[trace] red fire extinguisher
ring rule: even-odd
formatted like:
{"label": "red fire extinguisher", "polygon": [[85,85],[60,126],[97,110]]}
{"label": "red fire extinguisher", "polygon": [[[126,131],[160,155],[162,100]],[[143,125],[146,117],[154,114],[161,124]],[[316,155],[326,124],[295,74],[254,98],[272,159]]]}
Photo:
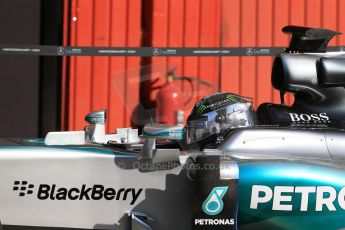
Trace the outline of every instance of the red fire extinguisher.
{"label": "red fire extinguisher", "polygon": [[[211,87],[211,84],[205,81],[198,79],[194,77],[180,76],[176,76],[174,72],[175,72],[176,67],[167,71],[166,80],[165,84],[159,87],[159,91],[158,91],[156,100],[157,106],[157,110],[156,114],[157,122],[162,124],[177,125],[182,125],[184,120],[184,109],[187,104],[191,101],[194,95],[194,82],[205,85],[206,86]],[[172,83],[176,80],[187,81],[191,88],[191,92],[189,96],[186,100],[184,95],[179,87]]]}

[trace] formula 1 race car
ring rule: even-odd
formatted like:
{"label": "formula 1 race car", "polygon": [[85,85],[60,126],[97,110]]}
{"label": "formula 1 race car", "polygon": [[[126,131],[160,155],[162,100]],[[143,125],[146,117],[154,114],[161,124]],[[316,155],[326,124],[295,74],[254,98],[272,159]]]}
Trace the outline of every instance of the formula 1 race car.
{"label": "formula 1 race car", "polygon": [[[106,111],[98,111],[85,116],[90,125],[83,131],[49,132],[44,140],[31,139],[27,140],[11,139],[1,139],[0,158],[0,220],[2,229],[109,229],[124,230],[253,229],[345,229],[345,223],[345,65],[344,52],[325,52],[330,39],[340,33],[330,30],[288,26],[282,30],[293,35],[289,47],[275,58],[272,73],[272,85],[281,92],[281,104],[263,103],[255,112],[249,99],[230,93],[218,93],[205,97],[195,105],[184,127],[155,124],[147,124],[139,137],[138,130],[128,128],[118,129],[116,134],[105,134]],[[296,100],[292,106],[285,106],[284,101],[284,92],[293,92]]]}

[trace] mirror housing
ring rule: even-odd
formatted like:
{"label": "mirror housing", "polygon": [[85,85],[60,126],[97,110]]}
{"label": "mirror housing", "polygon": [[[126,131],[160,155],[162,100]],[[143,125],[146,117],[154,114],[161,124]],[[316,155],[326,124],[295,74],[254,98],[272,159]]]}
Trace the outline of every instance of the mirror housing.
{"label": "mirror housing", "polygon": [[147,124],[143,129],[143,137],[146,138],[154,138],[172,140],[182,140],[183,134],[183,127],[178,125],[172,126],[174,125],[157,124],[153,123],[155,124]]}
{"label": "mirror housing", "polygon": [[105,131],[105,127],[106,117],[107,110],[101,110],[99,111],[93,112],[85,116],[85,121],[92,125],[90,126],[92,127],[87,126],[85,130],[86,132],[86,139],[91,142],[98,143],[104,143],[106,139]]}
{"label": "mirror housing", "polygon": [[160,163],[175,162],[179,161],[179,157],[180,151],[179,149],[156,149],[156,139],[175,140],[181,140],[183,133],[183,127],[179,126],[175,126],[160,124],[147,124],[143,129],[143,137],[146,138],[138,160],[143,160],[147,161],[148,160],[155,164]]}

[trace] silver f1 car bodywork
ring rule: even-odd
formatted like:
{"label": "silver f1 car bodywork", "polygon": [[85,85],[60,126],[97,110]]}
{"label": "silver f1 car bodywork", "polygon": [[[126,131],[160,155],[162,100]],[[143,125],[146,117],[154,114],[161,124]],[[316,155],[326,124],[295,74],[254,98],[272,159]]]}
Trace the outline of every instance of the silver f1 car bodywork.
{"label": "silver f1 car bodywork", "polygon": [[[218,150],[212,150],[181,152],[177,160],[152,164],[152,159],[140,160],[140,152],[126,151],[98,145],[70,146],[46,146],[42,141],[36,140],[18,141],[9,139],[0,150],[0,203],[1,207],[0,212],[1,222],[5,228],[11,226],[28,226],[58,228],[107,229],[190,229],[193,217],[193,207],[195,192],[195,182],[191,177],[193,169],[189,167],[188,157],[220,155],[223,166],[220,169],[220,177],[232,180],[240,178],[239,190],[252,191],[247,198],[248,208],[239,200],[239,210],[251,210],[249,201],[253,199],[253,189],[261,174],[254,171],[251,179],[241,175],[242,165],[251,164],[255,167],[261,164],[267,164],[272,166],[285,164],[298,165],[307,176],[300,175],[302,181],[311,180],[309,172],[318,167],[328,170],[342,171],[344,156],[343,152],[344,134],[339,131],[311,130],[296,130],[277,128],[256,128],[238,130],[229,137]],[[242,228],[250,227],[267,227],[270,219],[256,221],[245,221],[241,223]],[[275,185],[283,184],[288,180],[288,185],[299,185],[292,169],[290,176],[288,172]],[[271,185],[271,176],[268,168],[266,177],[261,176],[259,185]],[[333,173],[329,177],[329,186],[339,186],[343,182],[332,180]],[[326,183],[325,178],[318,178],[318,183]],[[286,216],[286,222],[292,217]],[[329,209],[326,204],[323,210]],[[340,208],[336,212],[342,212]]]}
{"label": "silver f1 car bodywork", "polygon": [[[85,120],[91,124],[82,131],[49,133],[44,140],[21,140],[9,139],[0,141],[0,227],[4,229],[114,229],[118,230],[235,229],[345,229],[345,142],[344,123],[345,70],[341,54],[331,55],[324,52],[328,41],[338,33],[329,30],[295,27],[289,26],[282,30],[293,34],[289,49],[275,58],[272,77],[273,86],[281,91],[282,99],[281,105],[267,103],[259,106],[257,114],[261,123],[253,127],[228,130],[221,143],[214,148],[182,148],[177,144],[183,144],[184,132],[182,127],[150,124],[143,128],[143,136],[139,138],[135,129],[120,129],[117,134],[105,135],[106,112],[99,111],[88,115]],[[284,106],[284,91],[295,92],[295,103],[292,107]],[[207,110],[204,101],[195,106],[196,112],[202,106],[202,111]],[[192,129],[200,125],[196,119]],[[237,97],[223,94],[231,100]],[[210,120],[202,120],[204,125]]]}

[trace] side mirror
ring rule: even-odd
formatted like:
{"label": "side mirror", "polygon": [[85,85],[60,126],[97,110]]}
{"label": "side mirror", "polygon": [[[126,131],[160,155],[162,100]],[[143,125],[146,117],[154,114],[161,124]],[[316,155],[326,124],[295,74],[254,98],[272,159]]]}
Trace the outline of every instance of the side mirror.
{"label": "side mirror", "polygon": [[341,58],[321,58],[317,63],[317,72],[318,82],[321,87],[345,87],[345,59]]}
{"label": "side mirror", "polygon": [[163,163],[170,162],[179,161],[179,157],[180,149],[156,149],[156,139],[177,140],[181,140],[182,138],[183,128],[180,126],[174,126],[159,124],[147,124],[143,129],[143,137],[146,138],[138,160],[149,160],[153,163]]}
{"label": "side mirror", "polygon": [[86,134],[86,139],[89,141],[97,143],[104,143],[105,141],[105,130],[106,114],[107,110],[101,110],[99,111],[93,112],[85,116],[85,121],[92,125],[87,127],[86,128],[85,130]]}
{"label": "side mirror", "polygon": [[176,140],[180,140],[182,139],[183,131],[183,127],[174,125],[176,126],[161,124],[147,124],[143,129],[143,137],[146,138],[156,138],[161,139]]}

